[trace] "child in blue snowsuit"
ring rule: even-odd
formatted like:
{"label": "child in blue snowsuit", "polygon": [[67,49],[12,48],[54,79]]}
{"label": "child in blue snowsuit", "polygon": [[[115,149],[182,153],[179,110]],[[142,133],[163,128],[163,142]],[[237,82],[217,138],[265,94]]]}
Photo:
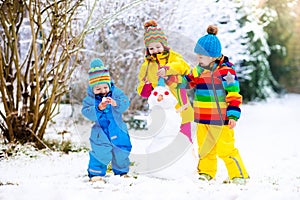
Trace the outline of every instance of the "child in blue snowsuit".
{"label": "child in blue snowsuit", "polygon": [[97,58],[90,63],[89,78],[89,86],[87,90],[87,95],[83,100],[82,114],[91,121],[95,122],[91,130],[90,142],[91,146],[91,150],[89,153],[90,158],[88,168],[88,175],[91,181],[98,181],[103,180],[103,176],[105,176],[108,164],[111,162],[114,174],[126,177],[129,170],[130,161],[129,159],[129,155],[132,148],[131,143],[126,124],[122,121],[122,113],[127,110],[130,104],[129,100],[122,90],[114,86],[114,85],[110,79],[109,71],[103,64],[101,60]]}

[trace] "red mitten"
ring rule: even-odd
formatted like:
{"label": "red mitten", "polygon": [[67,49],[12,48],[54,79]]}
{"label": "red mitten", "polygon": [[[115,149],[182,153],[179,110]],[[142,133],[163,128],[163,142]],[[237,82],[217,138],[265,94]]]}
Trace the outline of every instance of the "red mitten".
{"label": "red mitten", "polygon": [[153,89],[152,87],[152,83],[149,83],[145,84],[141,92],[141,97],[146,98],[148,98],[150,95]]}

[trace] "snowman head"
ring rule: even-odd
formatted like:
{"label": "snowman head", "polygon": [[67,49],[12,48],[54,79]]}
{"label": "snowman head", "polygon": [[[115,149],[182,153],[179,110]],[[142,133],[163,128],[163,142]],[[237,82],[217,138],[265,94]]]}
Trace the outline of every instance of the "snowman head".
{"label": "snowman head", "polygon": [[163,86],[159,86],[155,87],[148,99],[149,108],[151,109],[155,106],[158,106],[164,109],[175,109],[175,105],[177,104],[177,100],[167,87]]}

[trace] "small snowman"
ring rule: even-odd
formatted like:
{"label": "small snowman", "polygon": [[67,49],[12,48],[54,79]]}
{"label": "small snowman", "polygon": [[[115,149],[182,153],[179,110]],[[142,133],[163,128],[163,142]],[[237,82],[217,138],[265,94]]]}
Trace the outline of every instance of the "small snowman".
{"label": "small snowman", "polygon": [[151,132],[152,136],[152,140],[150,144],[146,149],[147,157],[148,175],[159,178],[166,179],[173,179],[190,175],[195,177],[196,167],[196,158],[191,144],[186,136],[180,132],[180,128],[182,119],[179,112],[175,108],[177,101],[175,97],[166,86],[156,86],[154,89],[148,99],[149,108],[150,110],[148,122],[148,132]]}
{"label": "small snowman", "polygon": [[167,87],[161,86],[157,86],[151,93],[148,99],[148,101],[150,112],[147,122],[149,131],[152,133],[153,139],[150,145],[147,149],[147,153],[152,153],[160,150],[164,148],[168,145],[175,139],[179,132],[182,119],[180,115],[181,114],[176,111],[175,107],[177,103],[177,100]]}

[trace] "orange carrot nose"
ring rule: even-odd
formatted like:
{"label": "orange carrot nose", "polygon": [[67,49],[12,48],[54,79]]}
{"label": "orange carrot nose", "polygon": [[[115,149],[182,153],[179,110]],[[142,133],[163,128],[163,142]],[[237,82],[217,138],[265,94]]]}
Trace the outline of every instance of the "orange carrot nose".
{"label": "orange carrot nose", "polygon": [[159,94],[157,100],[159,102],[163,100],[163,95]]}

